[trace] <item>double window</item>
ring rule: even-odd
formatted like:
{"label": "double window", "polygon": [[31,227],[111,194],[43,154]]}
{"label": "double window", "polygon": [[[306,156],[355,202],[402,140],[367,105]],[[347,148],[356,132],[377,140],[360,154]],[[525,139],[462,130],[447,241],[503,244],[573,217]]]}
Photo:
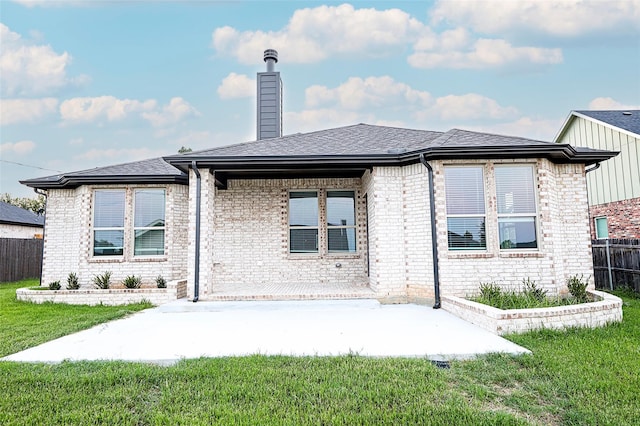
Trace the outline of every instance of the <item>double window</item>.
{"label": "double window", "polygon": [[[496,165],[492,176],[495,187],[496,210],[492,212],[496,220],[499,247],[503,250],[520,249],[534,249],[538,247],[536,221],[537,214],[534,169],[532,165]],[[445,181],[448,239],[449,250],[483,250],[487,248],[486,236],[487,216],[485,209],[485,185],[484,166],[447,166],[445,170]]]}
{"label": "double window", "polygon": [[127,197],[133,197],[133,219],[130,230],[133,237],[133,256],[155,256],[164,254],[165,216],[165,191],[161,189],[136,189],[131,193],[124,189],[111,189],[94,191],[93,244],[93,256],[124,256],[128,239],[125,233],[127,226],[126,216],[129,212],[127,208]]}
{"label": "double window", "polygon": [[[355,191],[329,190],[327,191],[290,191],[289,196],[289,253],[317,253],[325,249],[329,252],[344,252],[351,253],[356,252]],[[321,247],[321,233],[326,234],[326,248]],[[321,194],[325,196],[322,209],[319,204]]]}

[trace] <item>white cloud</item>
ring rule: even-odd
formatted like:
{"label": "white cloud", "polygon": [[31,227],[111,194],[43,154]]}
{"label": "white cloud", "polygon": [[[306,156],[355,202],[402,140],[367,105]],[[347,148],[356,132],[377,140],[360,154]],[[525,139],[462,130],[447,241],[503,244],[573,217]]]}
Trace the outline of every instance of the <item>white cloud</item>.
{"label": "white cloud", "polygon": [[84,139],[81,137],[77,138],[74,138],[70,140],[69,140],[68,144],[73,146],[76,145],[80,145],[84,144]]}
{"label": "white cloud", "polygon": [[222,82],[217,90],[217,92],[221,99],[228,99],[252,97],[256,95],[256,81],[245,75],[239,74],[232,72],[222,80]]}
{"label": "white cloud", "polygon": [[163,127],[175,124],[183,119],[188,117],[201,115],[198,111],[181,97],[175,97],[170,100],[169,104],[165,105],[160,112],[155,111],[151,112],[143,112],[142,117],[150,122],[155,127]]}
{"label": "white cloud", "polygon": [[592,100],[589,104],[587,109],[596,110],[621,110],[625,109],[630,110],[636,110],[640,109],[640,105],[635,105],[625,104],[618,101],[610,97],[599,97]]}
{"label": "white cloud", "polygon": [[284,124],[285,122],[284,134],[291,134],[301,132],[308,132],[323,129],[351,125],[360,122],[372,122],[372,117],[361,114],[354,111],[348,111],[333,109],[315,109],[311,110],[304,110],[297,112],[288,112],[284,113]]}
{"label": "white cloud", "polygon": [[335,104],[340,108],[355,110],[373,106],[406,105],[427,105],[431,99],[431,95],[427,92],[415,90],[403,83],[397,82],[389,76],[363,78],[352,77],[338,87],[331,89],[324,86],[314,85],[305,90],[305,102],[308,107],[315,107],[330,104]]}
{"label": "white cloud", "polygon": [[31,152],[36,146],[34,142],[27,140],[17,142],[13,143],[6,143],[0,144],[0,153],[6,154],[10,153],[14,153],[20,155],[26,154]]}
{"label": "white cloud", "polygon": [[132,114],[141,112],[155,110],[157,102],[154,100],[141,101],[128,99],[119,99],[112,96],[101,96],[99,97],[83,97],[66,100],[60,105],[60,113],[63,120],[67,123],[91,122],[105,119],[110,122],[114,121],[121,120]]}
{"label": "white cloud", "polygon": [[366,9],[355,9],[352,5],[344,4],[337,6],[323,6],[301,9],[294,12],[286,27],[277,31],[240,31],[228,26],[217,28],[212,34],[212,46],[218,53],[236,57],[241,63],[254,64],[262,55],[265,48],[272,48],[278,50],[280,56],[290,63],[311,63],[320,61],[333,54],[361,55],[367,57],[380,57],[415,40],[426,28],[422,23],[400,9],[391,9],[380,11],[372,8]]}
{"label": "white cloud", "polygon": [[462,95],[449,95],[437,98],[432,106],[416,114],[416,118],[423,120],[429,118],[436,118],[447,121],[462,120],[492,119],[495,120],[515,117],[518,113],[516,107],[504,107],[498,104],[496,100],[474,93]]}
{"label": "white cloud", "polygon": [[54,98],[44,98],[40,99],[4,99],[0,100],[0,125],[6,125],[20,123],[33,123],[46,116],[55,113],[58,105],[58,100]]}
{"label": "white cloud", "polygon": [[522,0],[489,2],[484,1],[439,0],[430,13],[433,23],[447,22],[472,28],[476,32],[488,34],[501,34],[526,31],[562,37],[572,37],[612,30],[620,33],[637,32],[640,19],[640,0],[634,0]]}
{"label": "white cloud", "polygon": [[71,61],[71,56],[66,52],[57,54],[50,45],[37,45],[25,40],[17,33],[13,32],[5,25],[0,22],[0,38],[2,42],[2,48],[0,52],[0,73],[3,77],[0,81],[0,88],[3,94],[10,96],[29,96],[50,93],[71,84],[85,83],[88,77],[84,76],[73,78],[67,77],[67,68]]}
{"label": "white cloud", "polygon": [[434,68],[473,69],[492,68],[513,65],[518,66],[524,63],[531,64],[557,64],[563,61],[562,50],[557,48],[521,47],[512,46],[509,42],[499,39],[483,39],[473,40],[465,30],[459,29],[443,33],[441,37],[435,39],[431,36],[426,42],[423,38],[415,44],[416,51],[408,57],[408,63],[414,67],[427,69]]}
{"label": "white cloud", "polygon": [[513,121],[494,123],[488,123],[480,125],[465,125],[464,129],[506,135],[511,135],[533,139],[551,142],[563,123],[563,118],[553,119],[530,117],[521,117]]}

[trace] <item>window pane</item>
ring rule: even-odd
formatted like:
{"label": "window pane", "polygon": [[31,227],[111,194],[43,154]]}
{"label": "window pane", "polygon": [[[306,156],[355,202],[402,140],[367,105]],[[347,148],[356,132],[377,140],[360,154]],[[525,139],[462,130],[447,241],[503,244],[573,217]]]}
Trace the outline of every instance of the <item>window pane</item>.
{"label": "window pane", "polygon": [[94,227],[98,228],[113,227],[124,227],[124,215],[125,193],[123,190],[96,190],[94,197]]}
{"label": "window pane", "polygon": [[318,227],[318,199],[317,192],[313,191],[314,192],[291,192],[289,202],[289,226],[309,226]]}
{"label": "window pane", "polygon": [[94,233],[94,256],[113,255],[122,255],[123,253],[124,230],[96,230]]}
{"label": "window pane", "polygon": [[483,217],[477,218],[450,218],[447,219],[448,229],[448,238],[449,248],[454,249],[464,249],[468,248],[477,249],[482,249],[486,248],[485,220]]}
{"label": "window pane", "polygon": [[355,228],[332,228],[328,230],[328,250],[334,252],[356,252],[356,239]]}
{"label": "window pane", "polygon": [[533,167],[529,166],[501,166],[495,168],[498,214],[521,213],[536,213]]}
{"label": "window pane", "polygon": [[290,229],[290,252],[295,253],[314,252],[318,252],[318,229]]}
{"label": "window pane", "polygon": [[445,183],[447,214],[451,215],[464,214],[484,214],[485,210],[483,175],[483,171],[482,167],[445,167]]}
{"label": "window pane", "polygon": [[165,191],[156,189],[135,190],[135,208],[134,227],[163,227],[165,223]]}
{"label": "window pane", "polygon": [[327,191],[327,226],[351,226],[355,225],[355,200],[354,191]]}
{"label": "window pane", "polygon": [[503,217],[498,220],[499,227],[500,249],[506,249],[537,248],[537,241],[535,219],[534,217]]}
{"label": "window pane", "polygon": [[164,255],[164,229],[146,229],[144,230],[136,230],[135,234],[134,255],[139,256]]}
{"label": "window pane", "polygon": [[595,219],[596,231],[596,238],[599,239],[603,239],[608,238],[608,227],[607,218],[605,217],[600,217]]}

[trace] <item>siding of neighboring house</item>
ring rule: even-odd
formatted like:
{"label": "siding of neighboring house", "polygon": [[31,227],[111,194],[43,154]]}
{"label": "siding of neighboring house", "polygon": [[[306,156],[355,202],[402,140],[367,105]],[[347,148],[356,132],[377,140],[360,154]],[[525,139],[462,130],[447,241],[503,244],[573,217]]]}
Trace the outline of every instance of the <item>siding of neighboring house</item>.
{"label": "siding of neighboring house", "polygon": [[41,227],[25,226],[21,225],[9,224],[0,223],[0,238],[14,238],[23,239],[42,238],[43,228]]}
{"label": "siding of neighboring house", "polygon": [[640,198],[640,139],[601,124],[579,117],[575,117],[568,128],[557,142],[562,143],[568,143],[575,146],[614,151],[620,151],[619,155],[601,164],[600,168],[588,174],[589,200],[590,205],[596,205],[631,199]]}
{"label": "siding of neighboring house", "polygon": [[640,139],[627,132],[623,132],[609,126],[580,117],[575,116],[556,142],[563,143],[568,143],[574,146],[608,150],[621,152],[618,156],[601,163],[599,168],[587,174],[587,181],[590,210],[592,238],[596,239],[594,219],[598,217],[607,217],[609,238],[640,238]]}
{"label": "siding of neighboring house", "polygon": [[42,279],[43,284],[59,279],[64,284],[69,273],[73,272],[78,274],[81,286],[92,287],[92,276],[112,271],[112,284],[120,283],[127,275],[140,275],[144,284],[153,285],[156,277],[161,274],[167,280],[182,278],[186,275],[186,248],[188,244],[186,232],[187,227],[188,187],[183,185],[109,185],[110,189],[164,188],[166,192],[166,207],[165,256],[137,258],[132,255],[132,197],[127,197],[125,220],[125,255],[120,257],[92,257],[92,205],[94,188],[102,189],[102,186],[82,186],[75,189],[52,189],[48,191],[47,210],[47,223],[44,239],[44,265]]}

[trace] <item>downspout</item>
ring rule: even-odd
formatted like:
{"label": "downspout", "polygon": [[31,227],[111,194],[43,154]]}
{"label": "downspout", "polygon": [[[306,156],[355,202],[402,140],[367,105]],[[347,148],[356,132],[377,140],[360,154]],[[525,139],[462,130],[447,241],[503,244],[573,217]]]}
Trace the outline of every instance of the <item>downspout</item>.
{"label": "downspout", "polygon": [[441,309],[439,270],[437,243],[436,216],[435,207],[434,185],[433,178],[433,170],[429,163],[425,159],[424,153],[421,153],[419,158],[421,163],[427,168],[428,172],[429,199],[430,207],[431,225],[432,247],[433,267],[434,285],[435,303],[433,307],[435,309]]}
{"label": "downspout", "polygon": [[199,298],[199,284],[200,262],[200,243],[201,197],[201,176],[195,160],[192,163],[192,168],[196,176],[196,193],[195,230],[195,253],[194,286],[194,294],[193,303],[197,302]]}
{"label": "downspout", "polygon": [[[600,168],[601,164],[600,162],[597,163],[589,168],[585,167],[585,186],[587,193],[587,195],[589,195],[588,190],[588,186],[586,176],[589,172],[591,172]],[[589,224],[590,234],[592,230],[595,237],[596,235],[595,225],[591,219],[590,207],[589,200],[587,204],[587,209],[589,221]]]}
{"label": "downspout", "polygon": [[48,199],[48,195],[46,191],[42,190],[38,190],[38,188],[34,188],[34,192],[35,192],[39,195],[43,195],[45,198],[44,210],[43,217],[44,215],[44,220],[42,234],[42,250],[43,248],[41,259],[40,287],[43,285],[42,278],[44,267],[44,249],[45,235],[47,218],[46,214]]}

